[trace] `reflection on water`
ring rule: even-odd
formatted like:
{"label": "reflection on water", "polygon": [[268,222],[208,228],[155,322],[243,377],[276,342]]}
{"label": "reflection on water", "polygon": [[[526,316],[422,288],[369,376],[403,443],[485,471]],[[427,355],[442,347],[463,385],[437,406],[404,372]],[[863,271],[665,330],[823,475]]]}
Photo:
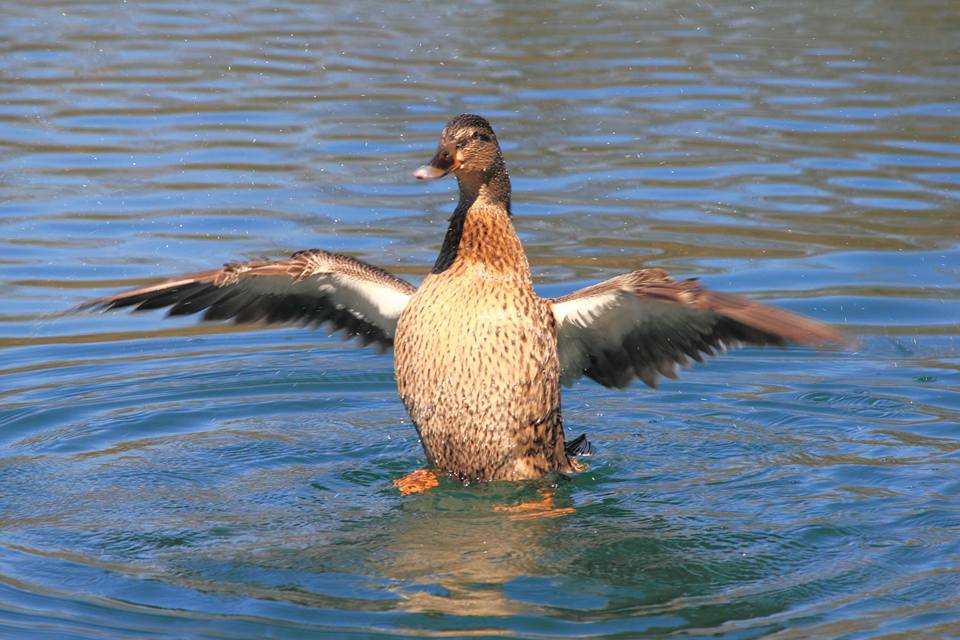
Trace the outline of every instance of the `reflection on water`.
{"label": "reflection on water", "polygon": [[[270,3],[19,3],[0,7],[6,37],[0,71],[0,420],[0,635],[20,638],[402,636],[948,637],[957,634],[960,589],[956,466],[960,458],[957,336],[960,331],[960,137],[957,133],[960,13],[941,2],[770,3],[450,4],[337,6],[284,0]],[[523,518],[503,509],[540,499],[539,485],[444,486],[424,496],[399,497],[389,482],[422,465],[422,453],[395,393],[391,359],[302,330],[207,326],[150,315],[57,315],[83,299],[170,273],[204,269],[238,256],[281,255],[312,246],[347,252],[417,281],[432,265],[454,197],[452,183],[415,184],[409,173],[432,154],[439,127],[463,110],[487,115],[503,143],[514,184],[515,218],[542,294],[555,295],[646,264],[847,326],[865,339],[858,354],[747,350],[694,369],[656,391],[612,392],[584,382],[563,396],[571,432],[588,432],[598,451],[588,471],[555,487],[555,506],[575,510],[561,517]]]}

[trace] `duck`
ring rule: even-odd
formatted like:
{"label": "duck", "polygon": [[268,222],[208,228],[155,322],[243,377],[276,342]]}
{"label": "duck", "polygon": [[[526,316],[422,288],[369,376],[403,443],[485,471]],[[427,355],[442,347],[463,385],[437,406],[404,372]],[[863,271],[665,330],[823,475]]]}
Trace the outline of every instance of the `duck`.
{"label": "duck", "polygon": [[675,279],[659,268],[640,268],[554,299],[536,294],[528,260],[512,220],[511,183],[499,142],[489,121],[475,114],[461,114],[445,124],[432,159],[413,173],[419,181],[455,176],[460,194],[434,265],[418,286],[354,257],[318,249],[298,251],[286,259],[258,259],[228,263],[218,269],[182,275],[86,302],[80,308],[105,310],[127,308],[141,311],[166,308],[171,316],[201,313],[204,321],[321,326],[392,353],[398,394],[418,433],[431,475],[448,475],[463,482],[539,480],[552,473],[571,474],[584,468],[577,458],[593,450],[584,437],[566,439],[561,409],[561,390],[584,376],[606,387],[624,389],[637,379],[654,388],[661,377],[677,378],[678,369],[740,345],[781,346],[791,343],[815,347],[850,344],[846,334],[824,323],[736,295],[708,291],[695,279]]}

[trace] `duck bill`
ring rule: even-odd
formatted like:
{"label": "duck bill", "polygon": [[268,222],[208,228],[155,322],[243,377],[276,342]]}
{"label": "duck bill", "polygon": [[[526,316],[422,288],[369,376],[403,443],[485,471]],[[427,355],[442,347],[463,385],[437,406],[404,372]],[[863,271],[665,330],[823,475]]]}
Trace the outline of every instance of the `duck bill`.
{"label": "duck bill", "polygon": [[414,173],[414,177],[418,179],[436,179],[441,178],[452,172],[456,171],[460,167],[460,163],[450,154],[441,149],[433,158],[429,163],[418,168]]}

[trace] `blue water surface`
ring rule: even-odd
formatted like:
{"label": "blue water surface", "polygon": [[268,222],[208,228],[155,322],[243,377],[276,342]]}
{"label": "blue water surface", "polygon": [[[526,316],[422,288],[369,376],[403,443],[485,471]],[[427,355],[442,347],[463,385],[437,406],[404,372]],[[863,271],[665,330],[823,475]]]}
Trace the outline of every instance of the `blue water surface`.
{"label": "blue water surface", "polygon": [[[0,10],[5,39],[0,64],[0,559],[0,638],[648,638],[960,638],[960,48],[960,11],[946,2],[764,3],[419,3],[209,2],[118,3],[7,3]],[[853,352],[743,349],[694,367],[656,389],[607,390],[585,379],[563,395],[567,434],[587,433],[597,450],[584,473],[541,483],[462,486],[449,480],[421,496],[400,496],[391,481],[425,464],[416,434],[396,394],[391,358],[308,329],[207,325],[158,313],[60,314],[90,297],[239,258],[282,255],[311,246],[345,252],[418,283],[433,263],[455,198],[454,182],[416,183],[410,173],[431,156],[444,121],[461,111],[483,113],[497,129],[513,179],[515,219],[541,294],[555,296],[632,269],[653,266],[842,326],[861,341]],[[547,488],[556,511],[539,513],[516,508],[540,500]]]}

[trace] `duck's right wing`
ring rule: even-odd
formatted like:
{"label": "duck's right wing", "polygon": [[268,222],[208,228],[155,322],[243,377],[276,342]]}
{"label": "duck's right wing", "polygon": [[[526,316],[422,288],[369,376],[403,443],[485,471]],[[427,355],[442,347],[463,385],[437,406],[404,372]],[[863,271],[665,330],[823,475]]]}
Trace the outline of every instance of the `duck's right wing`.
{"label": "duck's right wing", "polygon": [[229,263],[219,270],[183,275],[151,285],[92,300],[81,305],[77,309],[112,309],[125,307],[146,310],[170,307],[168,315],[185,315],[204,311],[202,319],[208,321],[231,320],[237,323],[257,322],[311,325],[329,324],[334,330],[344,330],[346,337],[360,336],[364,343],[376,342],[383,347],[391,347],[399,315],[416,289],[409,283],[381,269],[347,256],[316,249],[298,252],[285,260],[255,260]]}

